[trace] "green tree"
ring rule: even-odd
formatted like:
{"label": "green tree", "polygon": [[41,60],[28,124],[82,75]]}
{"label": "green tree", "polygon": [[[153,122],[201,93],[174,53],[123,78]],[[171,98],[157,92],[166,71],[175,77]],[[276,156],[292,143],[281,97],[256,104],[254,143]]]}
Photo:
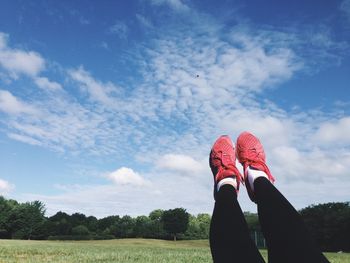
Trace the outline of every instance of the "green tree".
{"label": "green tree", "polygon": [[145,216],[138,216],[135,220],[135,224],[134,231],[135,237],[151,237],[150,228],[151,223],[151,219],[149,217]]}
{"label": "green tree", "polygon": [[345,203],[328,203],[310,206],[301,210],[300,213],[311,234],[324,251],[350,251],[350,206],[349,202]]}
{"label": "green tree", "polygon": [[189,215],[184,208],[176,208],[164,211],[162,217],[162,221],[166,232],[174,237],[174,241],[176,241],[177,235],[178,234],[183,233],[187,230],[189,222]]}
{"label": "green tree", "polygon": [[45,222],[45,207],[43,203],[39,201],[35,201],[33,202],[29,202],[15,206],[11,211],[9,215],[9,219],[11,222],[12,235],[14,238],[25,239],[30,239],[34,238],[34,239],[39,237],[41,233],[41,229]]}
{"label": "green tree", "polygon": [[70,216],[70,223],[72,224],[72,228],[73,227],[80,225],[84,225],[86,226],[88,225],[87,218],[84,214],[80,213],[75,213]]}
{"label": "green tree", "polygon": [[86,218],[86,225],[90,232],[96,232],[98,228],[98,222],[97,218],[93,216],[90,216]]}
{"label": "green tree", "polygon": [[188,227],[185,233],[185,238],[188,239],[200,239],[200,228],[199,223],[196,217],[192,215],[189,215],[189,222]]}
{"label": "green tree", "polygon": [[72,231],[72,225],[70,222],[70,215],[64,212],[59,211],[48,219],[49,222],[47,224],[48,231],[48,235],[53,235],[53,236],[57,235],[59,236],[70,235]]}
{"label": "green tree", "polygon": [[208,239],[209,237],[209,233],[211,220],[211,216],[208,214],[202,213],[197,215],[197,220],[199,224],[200,232],[200,239]]}
{"label": "green tree", "polygon": [[164,210],[160,209],[155,209],[157,210],[153,210],[149,215],[149,218],[153,221],[158,221],[160,222],[162,218],[162,216],[164,212]]}
{"label": "green tree", "polygon": [[159,209],[152,211],[149,215],[149,217],[151,221],[149,226],[150,232],[150,237],[155,238],[165,238],[166,234],[166,233],[163,226],[162,217],[164,211],[160,209]]}
{"label": "green tree", "polygon": [[190,215],[189,218],[189,222],[188,227],[185,233],[185,238],[188,239],[207,239],[209,238],[209,234],[210,224],[211,218],[209,214],[199,214],[196,216]]}
{"label": "green tree", "polygon": [[117,230],[115,234],[116,237],[125,238],[126,238],[134,237],[134,231],[135,223],[135,219],[127,215],[126,215],[121,218],[116,226],[117,228]]}
{"label": "green tree", "polygon": [[0,196],[0,238],[11,238],[12,233],[11,232],[11,222],[9,219],[10,213],[13,208],[19,204],[14,200],[7,200],[2,196]]}
{"label": "green tree", "polygon": [[58,212],[54,215],[50,217],[49,218],[50,221],[54,222],[58,222],[62,220],[63,219],[68,220],[66,221],[70,221],[70,215],[67,214],[67,213],[60,211]]}
{"label": "green tree", "polygon": [[97,225],[98,231],[101,232],[105,232],[107,228],[108,230],[108,234],[114,234],[112,235],[116,234],[114,233],[109,232],[109,229],[113,226],[115,226],[115,229],[120,219],[120,217],[118,216],[108,216],[104,218],[98,220]]}

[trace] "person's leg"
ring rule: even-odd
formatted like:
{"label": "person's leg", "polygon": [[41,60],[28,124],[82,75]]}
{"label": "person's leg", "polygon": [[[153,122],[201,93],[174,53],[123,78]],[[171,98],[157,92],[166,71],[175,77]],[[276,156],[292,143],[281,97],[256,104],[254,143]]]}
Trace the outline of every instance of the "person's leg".
{"label": "person's leg", "polygon": [[232,263],[236,262],[241,263],[255,263],[264,262],[264,259],[263,259],[254,243],[250,237],[248,227],[241,209],[237,200],[237,196],[235,188],[230,185],[223,185],[218,192],[216,196],[216,200],[210,228],[210,246],[213,259],[215,263]]}
{"label": "person's leg", "polygon": [[241,179],[241,175],[235,165],[236,159],[232,142],[228,136],[222,136],[217,139],[212,148],[210,155],[209,162],[214,178],[214,197],[216,201],[213,213],[210,229],[210,245],[213,259],[215,263],[242,263],[240,262],[254,263],[265,262],[250,237],[246,221],[237,200],[237,192]]}
{"label": "person's leg", "polygon": [[300,215],[288,201],[273,185],[267,178],[259,177],[254,182],[254,190],[257,204],[260,223],[268,246],[269,262],[273,263],[276,262],[305,262],[312,263],[329,262],[323,255],[311,238]]}
{"label": "person's leg", "polygon": [[266,164],[265,152],[261,143],[255,136],[248,132],[244,132],[237,138],[237,150],[236,152],[238,159],[242,164],[244,168],[244,178],[246,187],[251,200],[257,203],[260,223],[268,246],[269,262],[273,263],[280,262],[312,262],[328,262],[311,238],[299,214],[287,200],[273,185],[274,179],[269,170]]}

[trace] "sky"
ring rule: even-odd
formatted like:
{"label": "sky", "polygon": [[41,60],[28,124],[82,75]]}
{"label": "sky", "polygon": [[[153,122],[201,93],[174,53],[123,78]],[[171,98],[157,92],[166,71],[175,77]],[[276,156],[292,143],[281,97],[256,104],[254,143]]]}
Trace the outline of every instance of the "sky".
{"label": "sky", "polygon": [[[276,180],[275,185],[298,210],[317,203],[350,201],[350,0],[269,1],[149,0],[109,1],[37,1],[1,0],[0,8],[0,195],[23,202],[37,200],[44,202],[49,216],[59,211],[70,213],[78,212],[99,217],[111,215],[148,215],[152,210],[182,207],[192,214],[213,212],[213,177],[208,166],[208,157],[212,145],[219,135],[228,134],[234,142],[241,132],[250,131],[261,139],[267,156],[267,163]],[[256,205],[249,200],[243,185],[238,198],[243,211],[256,212]]]}

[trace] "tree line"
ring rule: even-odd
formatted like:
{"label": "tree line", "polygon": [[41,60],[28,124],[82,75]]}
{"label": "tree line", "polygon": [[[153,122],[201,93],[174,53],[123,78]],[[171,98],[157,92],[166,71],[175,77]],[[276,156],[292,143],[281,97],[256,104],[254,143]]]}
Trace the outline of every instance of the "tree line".
{"label": "tree line", "polygon": [[147,216],[142,216],[132,217],[127,215],[123,216],[113,215],[98,219],[94,216],[87,216],[81,213],[74,213],[70,215],[61,211],[50,217],[45,217],[45,205],[39,201],[20,203],[14,200],[8,200],[0,195],[0,238],[5,239],[30,239],[71,240],[105,239],[124,238],[132,238],[136,237],[141,238],[170,239],[207,239],[209,236],[209,227],[211,218],[209,214],[198,214],[197,216],[191,215],[183,208],[178,208],[167,210],[158,209],[153,211]]}
{"label": "tree line", "polygon": [[[211,218],[209,214],[202,213],[195,216],[190,214],[184,208],[178,208],[167,210],[156,209],[147,216],[132,217],[127,215],[123,216],[113,215],[98,219],[93,216],[87,216],[81,213],[74,213],[70,215],[61,211],[50,217],[45,216],[45,205],[39,201],[22,203],[0,196],[0,238],[15,239],[38,239],[61,240],[79,240],[102,239],[127,238],[182,239],[208,239]],[[324,251],[350,251],[350,205],[348,201],[344,203],[331,203],[309,206],[299,211],[305,222],[311,234]],[[245,212],[245,217],[253,238],[259,246],[263,247],[265,243],[262,234],[257,214]]]}

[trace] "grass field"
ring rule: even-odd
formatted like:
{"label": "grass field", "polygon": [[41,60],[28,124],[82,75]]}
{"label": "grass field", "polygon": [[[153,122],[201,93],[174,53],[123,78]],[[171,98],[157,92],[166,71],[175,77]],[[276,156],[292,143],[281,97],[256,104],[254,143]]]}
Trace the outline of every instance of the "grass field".
{"label": "grass field", "polygon": [[[171,241],[140,239],[123,239],[121,240],[95,241],[34,241],[12,240],[0,240],[0,262],[9,263],[16,262],[20,263],[24,262],[26,263],[31,262],[35,263],[42,262],[60,262],[64,263],[73,262],[121,262],[126,263],[137,262],[150,263],[148,262],[171,263],[180,263],[189,262],[194,263],[201,262],[212,262],[207,240],[193,241],[179,241],[175,242]],[[350,262],[350,254],[325,253],[331,262]],[[263,256],[266,258],[266,251],[262,251]]]}

